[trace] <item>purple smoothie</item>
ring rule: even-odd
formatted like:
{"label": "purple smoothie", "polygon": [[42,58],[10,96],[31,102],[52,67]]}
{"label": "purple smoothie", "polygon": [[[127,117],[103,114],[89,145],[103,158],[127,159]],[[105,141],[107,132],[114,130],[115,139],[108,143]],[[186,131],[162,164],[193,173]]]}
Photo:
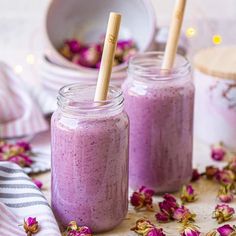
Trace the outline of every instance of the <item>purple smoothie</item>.
{"label": "purple smoothie", "polygon": [[129,122],[126,114],[122,111],[115,114],[105,113],[101,112],[95,116],[79,118],[67,116],[58,111],[52,116],[52,207],[55,215],[59,223],[63,226],[67,225],[70,221],[75,220],[80,225],[84,225],[88,226],[95,232],[102,232],[112,229],[122,221],[126,215],[128,207],[128,128]]}
{"label": "purple smoothie", "polygon": [[179,190],[179,188],[190,180],[192,173],[193,117],[194,87],[189,74],[176,79],[171,77],[167,77],[163,80],[156,78],[151,80],[138,78],[135,74],[129,73],[129,77],[123,85],[125,101],[125,109],[129,116],[130,122],[130,151],[129,181],[130,185],[133,189],[137,189],[141,186],[145,186],[154,190],[158,193],[172,192]]}

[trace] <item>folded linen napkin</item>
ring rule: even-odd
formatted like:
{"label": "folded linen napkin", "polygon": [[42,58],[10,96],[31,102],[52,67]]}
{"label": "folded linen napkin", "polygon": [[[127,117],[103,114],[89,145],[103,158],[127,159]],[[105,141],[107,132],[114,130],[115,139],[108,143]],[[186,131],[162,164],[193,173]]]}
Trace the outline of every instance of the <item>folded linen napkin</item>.
{"label": "folded linen napkin", "polygon": [[26,236],[26,233],[24,231],[23,226],[18,226],[24,223],[24,218],[32,217],[36,217],[39,224],[40,229],[36,236],[59,236],[61,235],[57,224],[51,209],[47,201],[41,191],[37,187],[18,165],[8,162],[0,162],[0,230],[0,236]]}
{"label": "folded linen napkin", "polygon": [[32,135],[39,132],[47,130],[48,125],[42,114],[39,107],[37,103],[35,103],[25,88],[25,87],[21,78],[15,74],[11,67],[0,61],[0,138],[5,138],[20,137],[25,136]]}

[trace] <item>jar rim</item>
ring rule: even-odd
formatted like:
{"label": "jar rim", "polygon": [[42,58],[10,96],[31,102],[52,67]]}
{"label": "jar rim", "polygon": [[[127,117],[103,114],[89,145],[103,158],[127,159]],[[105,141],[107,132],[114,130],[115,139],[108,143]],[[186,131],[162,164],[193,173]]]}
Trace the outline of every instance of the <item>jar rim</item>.
{"label": "jar rim", "polygon": [[121,90],[115,86],[109,86],[108,93],[108,99],[101,101],[94,101],[94,97],[96,86],[95,84],[87,84],[75,83],[64,86],[59,90],[59,94],[57,99],[58,101],[58,106],[63,110],[68,113],[88,113],[111,110],[115,110],[122,106],[124,101],[123,94]]}
{"label": "jar rim", "polygon": [[132,57],[131,58],[129,62],[129,67],[128,71],[129,73],[133,73],[137,76],[151,80],[156,81],[169,81],[171,80],[180,78],[188,74],[191,70],[191,66],[189,61],[186,57],[179,54],[176,54],[175,63],[174,67],[170,71],[161,69],[161,67],[163,60],[164,56],[164,52],[156,52],[152,51],[150,52],[138,53]]}

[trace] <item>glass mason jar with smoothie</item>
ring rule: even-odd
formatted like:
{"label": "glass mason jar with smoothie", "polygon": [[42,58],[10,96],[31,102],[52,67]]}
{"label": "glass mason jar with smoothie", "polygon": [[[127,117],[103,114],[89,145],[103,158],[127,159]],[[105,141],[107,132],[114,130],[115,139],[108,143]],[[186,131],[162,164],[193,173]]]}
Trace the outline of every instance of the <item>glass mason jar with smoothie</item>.
{"label": "glass mason jar with smoothie", "polygon": [[95,86],[73,84],[62,88],[59,93],[58,100],[58,109],[53,115],[51,123],[52,139],[52,207],[55,215],[60,225],[65,226],[72,220],[76,221],[80,225],[85,225],[91,228],[95,232],[102,232],[112,229],[122,221],[126,215],[128,208],[128,139],[129,123],[127,115],[123,110],[123,96],[121,90],[111,87],[109,88],[108,97],[105,101],[94,103],[93,98],[95,91]]}
{"label": "glass mason jar with smoothie", "polygon": [[161,193],[177,191],[184,184],[190,180],[192,173],[193,124],[194,91],[194,87],[191,76],[191,69],[190,64],[184,57],[177,55],[173,69],[166,71],[161,70],[161,66],[163,61],[163,53],[152,52],[135,55],[129,63],[128,76],[127,80],[123,83],[123,89],[125,100],[125,109],[129,116],[130,122],[130,147],[129,156],[130,160],[129,173],[129,178],[130,186],[134,189],[144,186],[151,188],[157,193]]}

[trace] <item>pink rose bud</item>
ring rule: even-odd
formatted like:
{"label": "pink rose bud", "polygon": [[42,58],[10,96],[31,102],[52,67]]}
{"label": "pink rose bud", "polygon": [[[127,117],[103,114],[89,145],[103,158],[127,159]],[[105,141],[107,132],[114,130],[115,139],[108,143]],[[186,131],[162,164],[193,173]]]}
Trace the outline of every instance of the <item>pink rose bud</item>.
{"label": "pink rose bud", "polygon": [[200,236],[201,233],[196,225],[191,224],[193,223],[188,222],[184,222],[182,225],[180,232],[180,235],[183,236]]}
{"label": "pink rose bud", "polygon": [[190,202],[194,202],[197,198],[197,193],[196,195],[195,191],[191,185],[186,185],[188,186],[183,186],[182,191],[180,197],[183,203]]}
{"label": "pink rose bud", "polygon": [[214,210],[212,218],[215,219],[216,219],[219,224],[226,221],[230,220],[233,216],[235,212],[233,208],[226,204],[220,204],[222,205],[217,205],[215,208],[215,212]]}
{"label": "pink rose bud", "polygon": [[154,191],[145,187],[141,187],[138,191],[134,192],[130,198],[131,205],[133,205],[134,206],[136,210],[140,209],[144,207],[146,207],[147,210],[152,211],[153,211],[153,203],[152,205],[153,200],[152,198],[154,194]]}
{"label": "pink rose bud", "polygon": [[224,225],[222,226],[218,228],[217,227],[217,231],[220,235],[221,236],[232,236],[235,235],[231,233],[236,233],[236,228],[235,226],[231,227],[230,225]]}
{"label": "pink rose bud", "polygon": [[193,169],[192,175],[191,182],[194,182],[200,179],[201,175],[199,173],[197,169]]}
{"label": "pink rose bud", "polygon": [[220,201],[226,203],[227,203],[231,202],[234,198],[234,196],[231,190],[231,185],[222,185],[224,186],[220,186],[220,188],[218,192],[218,195],[217,195]]}
{"label": "pink rose bud", "polygon": [[213,179],[219,171],[219,168],[212,166],[207,166],[206,169],[205,173],[207,178],[209,179]]}
{"label": "pink rose bud", "polygon": [[131,231],[133,231],[139,235],[144,236],[165,236],[164,232],[163,234],[163,229],[159,228],[158,228],[148,220],[143,218],[137,220],[135,226],[131,228]]}
{"label": "pink rose bud", "polygon": [[68,40],[65,42],[66,46],[67,44],[69,48],[71,52],[72,53],[79,53],[80,49],[81,49],[81,45],[78,40],[74,39],[69,39],[71,40]]}
{"label": "pink rose bud", "polygon": [[212,145],[211,148],[211,156],[213,160],[218,161],[222,161],[224,159],[226,152],[222,144],[218,144],[216,145]]}
{"label": "pink rose bud", "polygon": [[184,206],[182,206],[176,209],[175,210],[173,215],[173,219],[177,220],[178,222],[191,221],[195,221],[195,219],[196,215],[190,212],[190,210]]}
{"label": "pink rose bud", "polygon": [[215,179],[220,183],[224,185],[231,184],[235,181],[235,174],[230,170],[224,169],[222,170],[217,172],[215,176]]}
{"label": "pink rose bud", "polygon": [[32,234],[36,234],[39,230],[38,220],[37,222],[36,218],[30,217],[28,217],[28,218],[24,220],[24,229],[27,234],[27,236],[31,236]]}

